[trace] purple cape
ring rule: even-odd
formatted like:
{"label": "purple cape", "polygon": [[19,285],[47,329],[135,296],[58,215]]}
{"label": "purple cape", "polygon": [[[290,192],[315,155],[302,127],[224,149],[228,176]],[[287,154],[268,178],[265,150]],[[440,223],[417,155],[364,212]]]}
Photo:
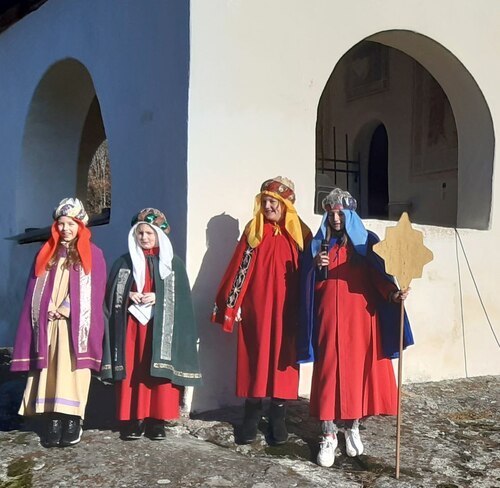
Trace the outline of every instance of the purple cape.
{"label": "purple cape", "polygon": [[[101,363],[103,334],[104,330],[103,308],[106,280],[106,266],[102,251],[91,242],[92,269],[89,276],[78,269],[70,268],[69,290],[71,309],[69,321],[70,322],[72,349],[76,369],[89,368],[99,372]],[[11,367],[11,371],[21,371],[38,370],[48,367],[48,340],[47,336],[48,316],[48,309],[54,284],[55,272],[55,267],[39,278],[35,277],[33,265],[28,282],[14,346]]]}

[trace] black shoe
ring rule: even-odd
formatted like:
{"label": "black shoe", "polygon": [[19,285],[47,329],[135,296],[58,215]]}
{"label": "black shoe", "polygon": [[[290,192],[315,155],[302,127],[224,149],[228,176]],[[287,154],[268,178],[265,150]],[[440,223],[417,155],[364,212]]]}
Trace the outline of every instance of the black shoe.
{"label": "black shoe", "polygon": [[81,418],[77,416],[66,415],[63,419],[62,423],[63,425],[62,438],[61,436],[60,446],[65,447],[76,445],[80,442],[83,431],[81,425]]}
{"label": "black shoe", "polygon": [[146,425],[146,429],[145,434],[149,439],[154,440],[164,440],[166,437],[165,425],[164,421],[160,420],[154,420]]}
{"label": "black shoe", "polygon": [[63,428],[61,419],[52,415],[49,415],[46,421],[44,436],[42,443],[43,447],[49,448],[58,446],[61,440]]}
{"label": "black shoe", "polygon": [[269,440],[272,445],[281,445],[287,442],[288,438],[288,433],[285,422],[286,410],[286,401],[284,400],[272,399],[270,406],[269,417]]}
{"label": "black shoe", "polygon": [[249,444],[255,441],[257,437],[258,427],[262,414],[262,403],[260,399],[258,400],[246,400],[245,405],[245,411],[243,423],[240,429],[238,441],[242,444]]}
{"label": "black shoe", "polygon": [[123,428],[122,426],[120,437],[124,440],[135,440],[140,439],[144,432],[144,420],[131,420],[124,423]]}

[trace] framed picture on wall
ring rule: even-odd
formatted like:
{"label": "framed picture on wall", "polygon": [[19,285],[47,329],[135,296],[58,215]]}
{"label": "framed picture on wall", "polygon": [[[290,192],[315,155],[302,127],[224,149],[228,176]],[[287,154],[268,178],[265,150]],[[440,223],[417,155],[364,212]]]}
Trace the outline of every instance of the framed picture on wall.
{"label": "framed picture on wall", "polygon": [[388,88],[389,81],[388,72],[388,50],[386,46],[377,43],[365,41],[353,48],[350,52],[346,61],[345,84],[346,100],[351,100],[377,93]]}

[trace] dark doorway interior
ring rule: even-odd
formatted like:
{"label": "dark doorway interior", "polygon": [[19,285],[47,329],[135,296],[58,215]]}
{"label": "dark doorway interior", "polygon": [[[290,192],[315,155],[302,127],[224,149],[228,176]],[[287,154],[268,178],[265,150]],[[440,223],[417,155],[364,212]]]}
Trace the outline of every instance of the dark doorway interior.
{"label": "dark doorway interior", "polygon": [[370,144],[368,171],[368,212],[370,218],[388,219],[388,203],[389,199],[388,192],[388,139],[387,132],[384,125],[380,124],[374,131]]}

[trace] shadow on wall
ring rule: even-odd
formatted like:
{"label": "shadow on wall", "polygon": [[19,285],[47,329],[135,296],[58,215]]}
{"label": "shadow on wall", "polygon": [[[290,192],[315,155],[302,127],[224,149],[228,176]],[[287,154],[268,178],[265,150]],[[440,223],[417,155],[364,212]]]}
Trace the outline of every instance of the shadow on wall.
{"label": "shadow on wall", "polygon": [[224,406],[239,403],[235,395],[236,361],[236,349],[237,331],[230,334],[223,331],[220,325],[211,323],[210,319],[218,286],[235,249],[239,235],[239,224],[237,219],[225,214],[212,217],[209,221],[206,230],[206,242],[207,250],[202,261],[199,273],[192,289],[193,304],[198,322],[200,342],[200,364],[203,377],[203,386],[194,389],[191,407],[192,412],[211,410]]}

